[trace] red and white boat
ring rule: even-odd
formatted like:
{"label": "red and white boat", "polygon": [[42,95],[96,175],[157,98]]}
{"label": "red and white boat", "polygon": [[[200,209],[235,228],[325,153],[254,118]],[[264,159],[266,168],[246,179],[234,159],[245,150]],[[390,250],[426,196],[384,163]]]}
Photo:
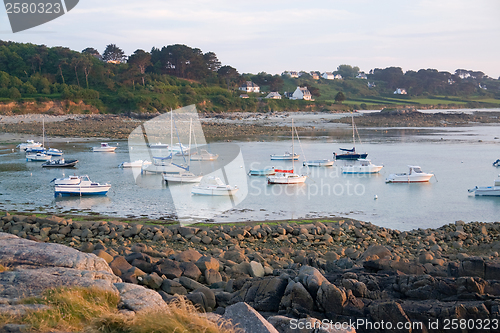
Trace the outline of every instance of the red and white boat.
{"label": "red and white boat", "polygon": [[287,170],[285,170],[275,169],[276,175],[272,175],[267,177],[267,180],[268,184],[297,184],[304,183],[308,176],[295,174],[293,169]]}

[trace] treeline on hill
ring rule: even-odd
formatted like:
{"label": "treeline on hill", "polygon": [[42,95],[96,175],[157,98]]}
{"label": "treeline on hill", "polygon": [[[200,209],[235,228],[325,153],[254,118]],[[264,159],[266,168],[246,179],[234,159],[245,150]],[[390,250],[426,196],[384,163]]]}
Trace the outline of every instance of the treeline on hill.
{"label": "treeline on hill", "polygon": [[[366,80],[354,79],[360,69],[343,64],[336,69],[344,76],[344,80],[314,80],[310,74],[305,74],[295,80],[286,75],[273,75],[265,73],[251,74],[241,74],[233,67],[221,64],[214,52],[203,53],[200,49],[177,44],[159,48],[153,47],[151,51],[137,50],[127,57],[122,49],[114,44],[108,45],[101,55],[98,50],[89,47],[80,52],[73,51],[68,48],[0,41],[0,101],[30,101],[69,100],[94,106],[102,112],[118,113],[135,112],[161,112],[194,103],[201,111],[216,112],[222,111],[321,110],[339,108],[338,99],[336,104],[334,100],[340,91],[347,99],[362,96],[377,96],[391,93],[396,87],[405,87],[410,95],[435,94],[457,95],[488,94],[498,90],[498,81],[489,78],[482,73],[459,70],[454,74],[433,70],[409,71],[404,74],[400,68],[375,69],[368,74],[368,80],[376,83],[375,87],[369,88]],[[308,87],[316,101],[266,100],[264,94],[250,93],[250,98],[240,98],[239,85],[250,80],[261,86],[261,92],[293,92],[298,85]],[[481,89],[479,85],[488,86],[488,90]]]}

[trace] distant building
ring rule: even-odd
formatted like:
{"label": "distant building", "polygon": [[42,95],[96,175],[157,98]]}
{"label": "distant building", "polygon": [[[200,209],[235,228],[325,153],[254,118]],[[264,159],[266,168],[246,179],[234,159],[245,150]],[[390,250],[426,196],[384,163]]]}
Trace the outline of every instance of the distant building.
{"label": "distant building", "polygon": [[260,87],[251,81],[246,81],[243,85],[239,87],[239,90],[248,92],[252,92],[259,93],[260,91]]}
{"label": "distant building", "polygon": [[283,97],[277,92],[271,92],[264,98],[269,99],[280,99]]}
{"label": "distant building", "polygon": [[332,80],[336,79],[335,78],[334,74],[331,72],[323,72],[325,73],[321,73],[323,74],[321,75],[323,79]]}
{"label": "distant building", "polygon": [[108,60],[105,62],[115,64],[120,64],[123,62],[119,60]]}
{"label": "distant building", "polygon": [[299,76],[299,74],[295,71],[290,71],[289,74],[290,77],[294,78],[298,78]]}
{"label": "distant building", "polygon": [[307,88],[308,87],[297,87],[297,88],[294,92],[290,98],[290,99],[295,100],[301,99],[306,100],[312,100],[312,96],[310,92]]}
{"label": "distant building", "polygon": [[319,75],[315,72],[310,72],[311,77],[315,80],[318,80],[319,79]]}
{"label": "distant building", "polygon": [[367,82],[368,88],[372,88],[376,87],[376,84],[373,82],[369,82],[368,83]]}
{"label": "distant building", "polygon": [[335,74],[334,77],[334,79],[338,79],[341,80],[344,78],[339,74]]}
{"label": "distant building", "polygon": [[367,79],[367,77],[365,73],[363,72],[359,72],[357,76],[356,77],[356,78],[361,79]]}
{"label": "distant building", "polygon": [[394,92],[394,94],[405,95],[407,94],[406,90],[403,88],[397,88]]}
{"label": "distant building", "polygon": [[246,99],[249,98],[248,94],[242,94],[238,97]]}

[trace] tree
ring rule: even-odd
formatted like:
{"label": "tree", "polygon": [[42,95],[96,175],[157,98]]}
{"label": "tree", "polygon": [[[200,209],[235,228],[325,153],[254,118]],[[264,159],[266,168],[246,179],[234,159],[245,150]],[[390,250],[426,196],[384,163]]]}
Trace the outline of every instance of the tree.
{"label": "tree", "polygon": [[214,52],[208,52],[204,54],[203,57],[207,66],[210,71],[217,72],[221,67],[221,63]]}
{"label": "tree", "polygon": [[59,69],[59,73],[60,73],[62,79],[62,83],[65,84],[65,80],[62,72],[62,67],[63,65],[67,65],[67,60],[69,59],[65,58],[61,58],[60,60],[59,58],[58,65],[57,63]]}
{"label": "tree", "polygon": [[229,91],[230,83],[230,82],[234,82],[236,80],[240,77],[240,75],[236,69],[231,66],[227,65],[220,67],[220,69],[217,71],[218,77],[224,79],[227,85]]}
{"label": "tree", "polygon": [[105,61],[122,62],[124,61],[126,57],[124,51],[118,47],[114,44],[109,44],[103,53],[102,58]]}
{"label": "tree", "polygon": [[82,49],[82,53],[87,54],[89,54],[93,56],[101,56],[97,49],[90,47],[88,47],[83,50]]}
{"label": "tree", "polygon": [[70,64],[73,68],[74,66],[75,74],[78,86],[80,86],[78,74],[77,69],[79,67],[80,63],[80,59],[77,57],[76,57],[72,59]]}
{"label": "tree", "polygon": [[350,66],[350,65],[343,64],[338,66],[336,73],[341,75],[344,78],[354,78],[358,75],[359,71],[359,67],[355,66],[355,67]]}
{"label": "tree", "polygon": [[308,88],[308,89],[310,92],[312,96],[316,97],[320,97],[321,95],[318,87],[309,85]]}
{"label": "tree", "polygon": [[87,54],[83,54],[82,58],[81,59],[81,64],[85,74],[86,82],[87,89],[89,89],[88,77],[92,68],[93,65],[92,58],[93,55]]}
{"label": "tree", "polygon": [[343,92],[339,91],[336,95],[335,98],[335,102],[340,103],[341,103],[346,100],[346,98]]}
{"label": "tree", "polygon": [[142,75],[142,81],[144,87],[145,83],[144,76],[146,68],[151,65],[151,54],[140,49],[138,49],[129,57],[128,62],[129,63],[138,67],[139,70]]}

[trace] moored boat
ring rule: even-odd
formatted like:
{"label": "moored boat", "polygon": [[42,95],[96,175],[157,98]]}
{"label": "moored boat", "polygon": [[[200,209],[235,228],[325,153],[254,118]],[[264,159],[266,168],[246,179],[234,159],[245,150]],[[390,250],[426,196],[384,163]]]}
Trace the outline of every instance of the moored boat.
{"label": "moored boat", "polygon": [[149,146],[150,148],[155,149],[166,149],[170,146],[168,144],[164,144],[160,142],[152,144],[149,144]]}
{"label": "moored boat", "polygon": [[75,167],[78,162],[78,160],[71,160],[59,159],[57,160],[52,160],[44,163],[40,166],[45,167],[63,168],[70,167]]}
{"label": "moored boat", "polygon": [[371,163],[371,160],[367,159],[360,159],[356,161],[352,161],[355,163],[347,162],[348,164],[344,165],[341,169],[343,174],[369,174],[378,173],[383,167],[384,166],[375,165]]}
{"label": "moored boat", "polygon": [[26,155],[26,161],[40,162],[41,161],[47,161],[51,159],[51,156],[44,153],[29,153],[27,154]]}
{"label": "moored boat", "polygon": [[137,161],[129,162],[123,162],[117,167],[124,168],[140,168],[144,166],[145,165],[150,165],[153,163],[147,160],[135,160]]}
{"label": "moored boat", "polygon": [[293,169],[287,170],[283,170],[275,169],[276,175],[272,175],[267,177],[267,183],[271,185],[272,184],[297,184],[304,183],[308,176],[304,175],[299,175],[294,173]]}
{"label": "moored boat", "polygon": [[187,171],[182,171],[184,172],[174,173],[164,173],[163,176],[164,180],[168,183],[200,183],[203,177],[202,175],[196,175],[191,172]]}
{"label": "moored boat", "polygon": [[420,166],[413,166],[409,165],[409,173],[390,174],[386,179],[386,183],[418,183],[429,182],[430,178],[435,175],[430,173],[425,173],[422,171]]}
{"label": "moored boat", "polygon": [[93,182],[90,179],[88,175],[82,176],[78,176],[74,175],[66,178],[56,179],[54,180],[55,184],[55,196],[73,196],[96,195],[106,195],[112,185],[108,184],[101,184]]}
{"label": "moored boat", "polygon": [[497,159],[493,164],[493,166],[498,167],[500,167],[500,159]]}
{"label": "moored boat", "polygon": [[251,176],[264,176],[275,175],[276,173],[274,167],[269,167],[271,168],[257,169],[251,169],[248,174]]}
{"label": "moored boat", "polygon": [[476,197],[477,196],[500,196],[500,176],[499,174],[499,178],[494,180],[494,184],[493,186],[485,187],[481,187],[475,186],[477,187],[468,190],[469,193],[474,193]]}
{"label": "moored boat", "polygon": [[[351,116],[352,120],[352,130],[353,148],[349,149],[343,148],[338,148],[343,152],[339,154],[338,154],[334,152],[333,155],[334,155],[334,159],[339,160],[353,160],[364,159],[366,158],[368,154],[366,153],[361,153],[361,154],[356,152],[356,148],[355,133],[357,133],[357,129],[355,124],[354,122],[354,118],[355,117]],[[359,135],[358,133],[358,137],[359,139]]]}
{"label": "moored boat", "polygon": [[303,162],[303,166],[326,167],[333,166],[334,162],[334,161],[326,159],[321,159],[323,160],[308,160]]}
{"label": "moored boat", "polygon": [[93,147],[93,152],[114,152],[117,148],[118,147],[109,146],[109,144],[107,143],[100,143],[102,144],[98,147]]}
{"label": "moored boat", "polygon": [[236,185],[232,186],[223,183],[220,178],[212,176],[207,176],[202,179],[200,184],[193,186],[192,190],[192,194],[200,195],[219,196],[229,196],[233,195],[238,191],[238,187]]}
{"label": "moored boat", "polygon": [[61,156],[63,155],[63,151],[62,151],[58,149],[53,148],[49,148],[49,149],[46,153],[47,155],[56,156]]}
{"label": "moored boat", "polygon": [[301,156],[295,153],[285,152],[285,153],[280,155],[278,154],[273,154],[269,156],[271,156],[271,160],[286,160],[291,161],[300,159],[298,158]]}
{"label": "moored boat", "polygon": [[206,150],[204,150],[202,149],[199,153],[197,152],[192,153],[190,156],[190,160],[195,161],[212,161],[217,160],[219,155],[210,153]]}
{"label": "moored boat", "polygon": [[35,153],[33,154],[40,153],[47,153],[47,149],[41,146],[39,147],[31,147],[26,149],[25,152],[28,153]]}
{"label": "moored boat", "polygon": [[34,140],[28,140],[25,142],[20,144],[15,148],[20,148],[21,151],[26,151],[26,149],[31,148],[41,147],[42,145],[43,144],[39,142],[35,142]]}

